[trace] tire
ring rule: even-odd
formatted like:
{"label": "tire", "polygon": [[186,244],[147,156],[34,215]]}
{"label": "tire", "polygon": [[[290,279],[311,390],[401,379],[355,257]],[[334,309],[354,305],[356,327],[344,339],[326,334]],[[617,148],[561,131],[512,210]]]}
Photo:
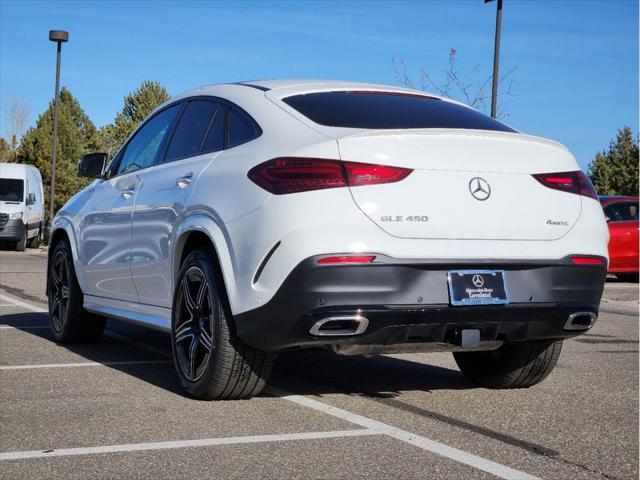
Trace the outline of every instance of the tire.
{"label": "tire", "polygon": [[22,237],[17,243],[16,241],[15,249],[18,251],[25,251],[26,247],[27,239],[27,231],[25,226],[25,228]]}
{"label": "tire", "polygon": [[40,230],[39,228],[37,233],[33,238],[29,240],[29,248],[39,248],[41,241],[41,228]]}
{"label": "tire", "polygon": [[625,282],[638,283],[639,281],[639,274],[637,273],[627,273],[625,274],[616,274],[616,277],[620,280]]}
{"label": "tire", "polygon": [[557,363],[561,351],[563,341],[539,341],[506,343],[496,351],[469,352],[454,352],[455,360],[463,374],[470,380],[480,386],[495,389],[506,389],[527,388],[539,383],[549,375]]}
{"label": "tire", "polygon": [[86,311],[83,307],[83,294],[78,283],[73,264],[73,258],[68,241],[64,238],[53,247],[48,270],[47,287],[51,330],[56,342],[65,344],[82,343],[95,343],[101,339],[106,323],[106,318]]}
{"label": "tire", "polygon": [[182,264],[173,298],[171,342],[175,369],[183,387],[193,397],[204,400],[225,400],[250,398],[260,393],[266,385],[275,358],[274,354],[257,350],[245,344],[236,337],[221,275],[207,250],[195,250],[188,255]]}

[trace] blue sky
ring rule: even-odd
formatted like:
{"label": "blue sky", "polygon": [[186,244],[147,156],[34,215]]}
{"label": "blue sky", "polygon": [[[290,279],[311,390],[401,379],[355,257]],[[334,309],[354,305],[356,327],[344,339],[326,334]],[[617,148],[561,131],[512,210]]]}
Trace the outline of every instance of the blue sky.
{"label": "blue sky", "polygon": [[[0,0],[0,99],[2,111],[2,133],[6,135],[6,112],[10,98],[23,97],[29,105],[31,126],[54,94],[55,45],[47,40],[48,29],[68,29],[71,41],[63,46],[62,84],[69,88],[98,127],[111,121],[122,106],[122,98],[146,79],[160,81],[173,94],[204,84],[264,78],[328,78],[396,84],[392,59],[403,59],[417,81],[421,67],[434,74],[447,65],[449,49],[455,47],[461,72],[479,65],[478,80],[491,75],[496,3],[485,5],[482,0],[331,2],[290,1],[280,2],[248,2],[14,1]],[[638,132],[638,2],[634,0],[567,1],[557,0],[504,0],[502,71],[517,65],[512,89],[514,96],[505,99],[506,122],[525,132],[555,139],[571,148],[583,169],[598,150],[606,147],[618,128],[628,125]]]}

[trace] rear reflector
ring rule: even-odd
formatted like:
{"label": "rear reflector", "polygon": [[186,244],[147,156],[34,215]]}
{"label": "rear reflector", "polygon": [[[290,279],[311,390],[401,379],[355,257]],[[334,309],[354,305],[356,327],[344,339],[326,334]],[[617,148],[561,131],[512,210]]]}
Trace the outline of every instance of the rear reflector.
{"label": "rear reflector", "polygon": [[534,174],[533,177],[548,188],[576,194],[588,197],[597,200],[598,196],[589,178],[581,171],[573,171],[569,172],[550,173],[540,174]]}
{"label": "rear reflector", "polygon": [[277,195],[332,188],[351,186],[361,186],[396,182],[403,179],[413,171],[409,169],[380,165],[349,162],[343,162],[335,160],[315,158],[283,157],[270,160],[254,167],[248,173],[248,178],[265,190]]}
{"label": "rear reflector", "polygon": [[333,257],[327,257],[319,259],[315,262],[318,264],[358,264],[371,263],[377,257],[373,256],[335,256]]}
{"label": "rear reflector", "polygon": [[604,265],[605,261],[602,258],[586,257],[573,256],[575,257],[571,257],[571,259],[572,263],[580,265]]}

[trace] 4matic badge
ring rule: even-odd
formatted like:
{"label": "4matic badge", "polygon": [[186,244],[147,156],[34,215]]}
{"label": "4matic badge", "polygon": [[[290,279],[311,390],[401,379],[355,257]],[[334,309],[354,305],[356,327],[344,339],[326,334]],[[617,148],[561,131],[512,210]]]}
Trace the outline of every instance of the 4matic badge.
{"label": "4matic badge", "polygon": [[547,220],[546,224],[552,226],[569,226],[569,222],[568,221],[556,220],[548,219],[550,220]]}

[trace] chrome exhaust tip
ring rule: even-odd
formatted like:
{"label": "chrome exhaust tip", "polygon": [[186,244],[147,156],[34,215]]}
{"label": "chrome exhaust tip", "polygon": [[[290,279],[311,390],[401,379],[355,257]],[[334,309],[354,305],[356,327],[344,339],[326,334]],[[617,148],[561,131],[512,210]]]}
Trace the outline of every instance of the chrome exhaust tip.
{"label": "chrome exhaust tip", "polygon": [[573,331],[580,331],[589,330],[593,325],[597,317],[596,313],[590,312],[577,312],[570,315],[567,320],[563,328],[564,330]]}
{"label": "chrome exhaust tip", "polygon": [[351,316],[335,316],[322,319],[316,322],[309,331],[310,334],[316,336],[349,336],[358,335],[364,333],[370,323],[367,318],[361,315],[353,315]]}

